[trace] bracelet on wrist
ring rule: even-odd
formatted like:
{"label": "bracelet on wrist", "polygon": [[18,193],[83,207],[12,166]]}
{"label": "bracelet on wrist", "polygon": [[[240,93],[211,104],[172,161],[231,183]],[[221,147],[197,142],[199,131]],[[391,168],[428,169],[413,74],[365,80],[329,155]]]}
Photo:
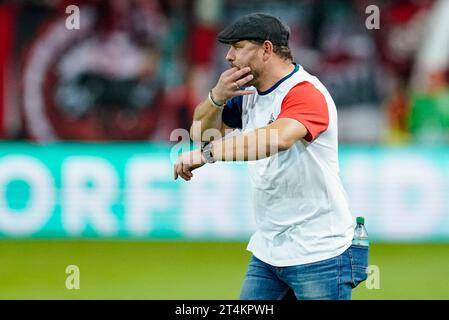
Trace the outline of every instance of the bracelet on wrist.
{"label": "bracelet on wrist", "polygon": [[226,104],[226,102],[225,102],[222,104],[217,103],[214,99],[212,92],[212,90],[210,90],[208,95],[208,99],[211,104],[212,105],[217,108],[221,110],[223,110]]}

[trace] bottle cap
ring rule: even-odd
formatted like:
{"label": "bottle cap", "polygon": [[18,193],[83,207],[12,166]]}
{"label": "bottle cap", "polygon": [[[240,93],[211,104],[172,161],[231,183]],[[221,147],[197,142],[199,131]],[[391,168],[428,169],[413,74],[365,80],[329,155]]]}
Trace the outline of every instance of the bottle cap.
{"label": "bottle cap", "polygon": [[356,223],[359,224],[364,224],[365,220],[365,218],[363,217],[357,217],[356,219]]}

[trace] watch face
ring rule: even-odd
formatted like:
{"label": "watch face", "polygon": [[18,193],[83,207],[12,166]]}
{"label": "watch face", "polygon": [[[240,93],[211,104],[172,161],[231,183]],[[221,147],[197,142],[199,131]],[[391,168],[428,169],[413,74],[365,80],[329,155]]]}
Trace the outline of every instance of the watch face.
{"label": "watch face", "polygon": [[205,160],[206,158],[207,163],[212,163],[212,161],[211,157],[210,152],[206,151],[204,154],[205,156]]}
{"label": "watch face", "polygon": [[208,164],[209,163],[214,163],[216,161],[213,157],[212,152],[212,146],[209,142],[208,144],[204,146],[203,150],[203,154]]}

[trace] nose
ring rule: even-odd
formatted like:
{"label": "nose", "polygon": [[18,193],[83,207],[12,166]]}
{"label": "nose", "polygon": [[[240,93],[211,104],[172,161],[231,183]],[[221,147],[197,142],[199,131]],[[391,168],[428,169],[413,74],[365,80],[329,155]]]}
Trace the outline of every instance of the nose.
{"label": "nose", "polygon": [[227,53],[226,58],[227,61],[229,62],[233,62],[235,59],[235,55],[234,48],[231,46]]}

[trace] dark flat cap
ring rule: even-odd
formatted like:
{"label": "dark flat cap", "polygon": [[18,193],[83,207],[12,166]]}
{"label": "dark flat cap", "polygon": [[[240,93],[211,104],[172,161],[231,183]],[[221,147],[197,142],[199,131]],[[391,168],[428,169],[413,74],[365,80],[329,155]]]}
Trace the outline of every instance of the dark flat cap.
{"label": "dark flat cap", "polygon": [[288,42],[290,34],[290,28],[283,22],[274,16],[263,13],[253,13],[241,17],[218,34],[217,38],[219,42],[227,44],[243,40],[263,41],[267,40],[271,41],[274,45],[283,46],[288,46]]}

